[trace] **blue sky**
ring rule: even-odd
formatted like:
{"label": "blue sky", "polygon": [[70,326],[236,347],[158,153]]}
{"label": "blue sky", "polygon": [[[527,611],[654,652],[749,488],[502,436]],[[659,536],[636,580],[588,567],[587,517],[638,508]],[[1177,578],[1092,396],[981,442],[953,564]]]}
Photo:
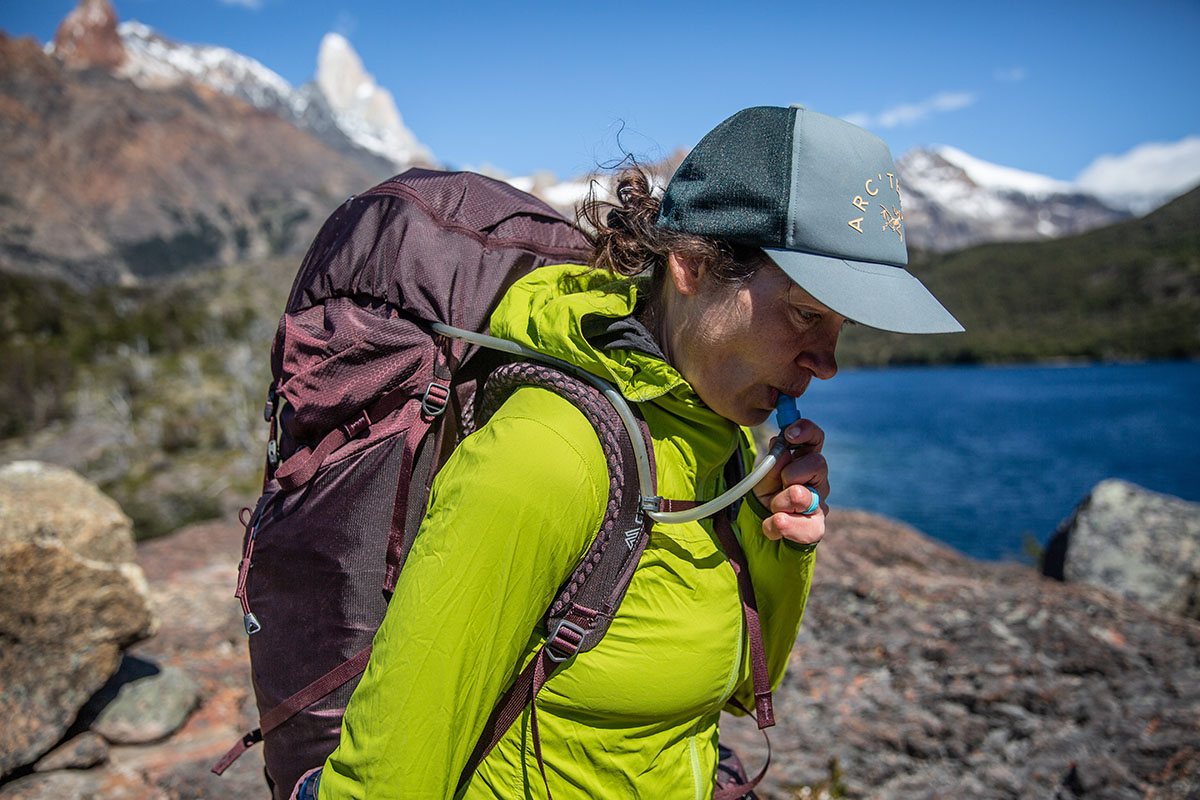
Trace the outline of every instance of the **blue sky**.
{"label": "blue sky", "polygon": [[[297,86],[313,77],[320,38],[330,30],[346,35],[378,82],[392,92],[406,123],[440,160],[452,166],[493,164],[515,175],[545,169],[567,178],[628,151],[649,160],[693,144],[710,128],[741,106],[800,102],[815,110],[854,119],[883,137],[897,156],[916,145],[949,144],[988,161],[1070,180],[1098,156],[1123,153],[1144,142],[1177,140],[1200,133],[1200,2],[1193,0],[974,3],[968,2],[748,2],[578,3],[567,0],[527,3],[340,0],[115,0],[120,19],[137,19],[180,41],[222,45],[252,56]],[[0,0],[0,29],[47,41],[74,0]]]}

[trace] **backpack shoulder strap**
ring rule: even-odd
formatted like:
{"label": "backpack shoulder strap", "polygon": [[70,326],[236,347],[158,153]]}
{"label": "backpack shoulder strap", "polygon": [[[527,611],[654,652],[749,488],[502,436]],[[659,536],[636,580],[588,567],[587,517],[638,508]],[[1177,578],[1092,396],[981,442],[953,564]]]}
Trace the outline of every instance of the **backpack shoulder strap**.
{"label": "backpack shoulder strap", "polygon": [[[652,521],[645,515],[635,473],[635,455],[627,430],[609,401],[594,386],[545,364],[515,363],[498,368],[488,380],[479,409],[480,424],[491,416],[512,392],[522,386],[538,386],[555,392],[572,402],[594,426],[603,449],[609,474],[610,493],[601,526],[589,550],[562,587],[547,613],[547,637],[545,643],[497,704],[459,778],[459,790],[529,704],[532,708],[532,730],[540,768],[540,744],[537,733],[536,694],[555,670],[577,653],[593,648],[604,635],[623,598],[647,542]],[[639,427],[652,461],[649,430],[639,417]]]}

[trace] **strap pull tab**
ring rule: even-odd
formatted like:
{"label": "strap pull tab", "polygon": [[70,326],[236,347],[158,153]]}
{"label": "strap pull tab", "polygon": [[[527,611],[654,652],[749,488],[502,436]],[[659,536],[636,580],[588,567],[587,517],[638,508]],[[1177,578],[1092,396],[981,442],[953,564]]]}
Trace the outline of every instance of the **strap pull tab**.
{"label": "strap pull tab", "polygon": [[269,389],[264,406],[263,415],[265,422],[270,422],[276,411],[276,406],[277,394],[273,384]]}

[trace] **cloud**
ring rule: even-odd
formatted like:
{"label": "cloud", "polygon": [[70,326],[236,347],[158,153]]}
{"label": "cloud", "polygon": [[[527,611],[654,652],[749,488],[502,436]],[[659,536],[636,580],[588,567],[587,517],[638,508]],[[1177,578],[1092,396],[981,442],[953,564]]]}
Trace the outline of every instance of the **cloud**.
{"label": "cloud", "polygon": [[1015,67],[996,69],[993,74],[996,81],[1004,83],[1014,83],[1022,81],[1028,76],[1028,72],[1025,67]]}
{"label": "cloud", "polygon": [[1193,135],[1175,142],[1150,142],[1139,145],[1121,155],[1104,155],[1097,158],[1080,173],[1075,182],[1081,187],[1100,196],[1110,203],[1142,213],[1200,184],[1200,136]]}
{"label": "cloud", "polygon": [[973,92],[941,92],[918,103],[898,105],[885,110],[874,116],[863,112],[846,115],[844,118],[861,127],[870,127],[891,128],[903,125],[911,125],[921,121],[932,114],[958,110],[971,105],[976,101],[977,95]]}
{"label": "cloud", "polygon": [[260,10],[264,4],[264,0],[218,0],[221,4],[231,6],[237,6],[252,10]]}

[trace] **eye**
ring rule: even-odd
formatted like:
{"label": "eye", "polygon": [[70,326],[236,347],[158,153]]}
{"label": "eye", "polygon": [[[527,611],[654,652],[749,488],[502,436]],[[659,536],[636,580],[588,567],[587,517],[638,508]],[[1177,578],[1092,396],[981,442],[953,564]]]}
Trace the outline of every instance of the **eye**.
{"label": "eye", "polygon": [[793,319],[799,327],[805,328],[813,326],[819,323],[823,318],[823,313],[814,310],[793,305],[789,305],[789,312]]}

